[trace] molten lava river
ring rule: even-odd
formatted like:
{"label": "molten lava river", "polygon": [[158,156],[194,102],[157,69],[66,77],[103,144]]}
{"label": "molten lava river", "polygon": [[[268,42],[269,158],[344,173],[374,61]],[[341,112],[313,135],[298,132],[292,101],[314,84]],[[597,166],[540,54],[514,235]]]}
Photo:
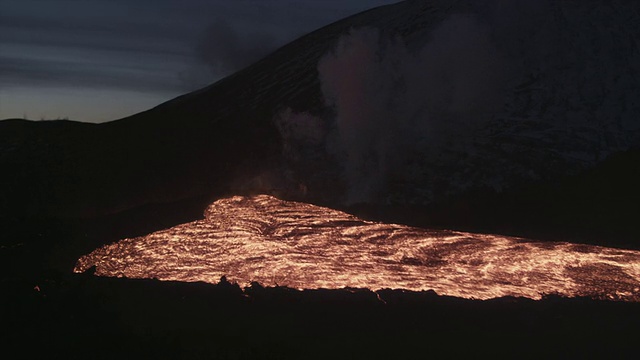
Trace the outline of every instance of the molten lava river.
{"label": "molten lava river", "polygon": [[263,195],[252,197],[234,197],[218,200],[207,208],[204,220],[195,221],[137,238],[127,239],[102,247],[79,259],[74,271],[83,272],[95,265],[96,275],[103,276],[217,283],[222,275],[244,287],[254,280],[265,286],[284,286],[300,289],[333,288],[403,289],[416,291],[433,289],[439,294],[468,298],[485,299],[510,295],[538,299],[547,294],[633,301],[640,301],[640,251],[625,250],[557,242],[539,242],[511,237],[440,230],[430,230],[400,225],[365,221],[343,212],[303,203],[285,201]]}

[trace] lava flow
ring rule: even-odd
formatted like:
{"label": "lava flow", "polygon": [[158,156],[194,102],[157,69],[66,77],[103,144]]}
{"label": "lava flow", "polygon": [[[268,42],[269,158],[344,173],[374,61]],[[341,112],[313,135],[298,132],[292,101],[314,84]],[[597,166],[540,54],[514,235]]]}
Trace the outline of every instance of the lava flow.
{"label": "lava flow", "polygon": [[432,289],[441,295],[480,299],[511,296],[539,299],[546,294],[632,301],[640,301],[640,251],[625,250],[557,242],[539,242],[511,237],[440,230],[430,230],[400,225],[365,221],[340,211],[298,202],[283,201],[270,196],[261,195],[253,197],[235,197],[219,200],[208,206],[205,219],[184,224],[139,238],[127,239],[102,247],[79,259],[74,271],[83,272],[95,264],[98,276],[138,278],[156,278],[162,280],[218,282],[223,274],[230,281],[244,286],[255,280],[265,286],[285,286],[299,289],[334,288],[403,289],[416,291]]}

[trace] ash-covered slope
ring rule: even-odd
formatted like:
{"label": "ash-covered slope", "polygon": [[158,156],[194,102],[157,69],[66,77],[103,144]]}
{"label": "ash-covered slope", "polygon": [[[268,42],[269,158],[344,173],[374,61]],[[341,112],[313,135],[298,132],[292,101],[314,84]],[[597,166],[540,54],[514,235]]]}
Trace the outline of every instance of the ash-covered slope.
{"label": "ash-covered slope", "polygon": [[[278,109],[288,106],[318,109],[323,104],[315,67],[318,60],[348,28],[369,23],[369,17],[355,16],[324,28],[285,46],[258,63],[207,88],[185,95],[145,112],[117,121],[87,127],[81,131],[54,131],[56,135],[40,128],[61,128],[61,123],[30,123],[14,120],[0,122],[0,163],[3,169],[0,197],[0,213],[4,216],[91,216],[112,213],[154,202],[168,202],[183,198],[228,191],[231,183],[259,173],[265,162],[280,155],[280,139],[272,120]],[[378,22],[387,15],[385,8],[372,10]]]}
{"label": "ash-covered slope", "polygon": [[[295,170],[317,159],[336,160],[342,170],[344,193],[340,200],[349,203],[424,204],[482,187],[500,192],[534,182],[554,181],[563,176],[577,174],[599,163],[613,153],[629,150],[640,145],[640,81],[639,24],[633,19],[638,15],[639,5],[627,1],[604,3],[599,1],[573,2],[517,1],[449,2],[450,7],[430,2],[407,2],[402,26],[391,20],[380,30],[370,27],[352,30],[341,38],[333,50],[320,59],[317,68],[325,107],[334,113],[317,115],[309,112],[284,113],[275,121],[283,130],[286,159]],[[322,188],[335,174],[318,179],[318,174],[305,169],[296,172],[309,189]]]}
{"label": "ash-covered slope", "polygon": [[[21,137],[1,136],[0,165],[5,169],[0,196],[0,214],[25,216],[95,216],[114,213],[151,203],[170,202],[197,196],[267,192],[289,198],[337,206],[364,203],[392,206],[441,204],[432,214],[445,208],[454,220],[459,212],[446,206],[456,201],[469,218],[466,196],[479,190],[512,196],[501,202],[518,211],[518,192],[530,184],[548,186],[569,175],[578,176],[615,153],[633,151],[640,143],[640,52],[638,48],[640,5],[637,1],[486,1],[412,0],[370,10],[322,28],[287,45],[253,65],[206,88],[175,99],[143,113],[108,123],[56,132],[35,131],[47,124],[0,123],[1,133],[19,132]],[[616,185],[618,177],[603,182],[605,188]]]}

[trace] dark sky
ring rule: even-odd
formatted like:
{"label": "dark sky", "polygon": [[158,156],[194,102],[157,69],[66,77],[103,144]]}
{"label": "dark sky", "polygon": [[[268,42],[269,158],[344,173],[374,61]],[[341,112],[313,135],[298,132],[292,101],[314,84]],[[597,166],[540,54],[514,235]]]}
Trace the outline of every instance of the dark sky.
{"label": "dark sky", "polygon": [[147,109],[174,97],[207,85],[249,64],[269,52],[301,35],[349,15],[377,6],[397,2],[397,0],[158,0],[0,0],[0,119],[14,117],[38,120],[59,118],[95,122],[108,121]]}

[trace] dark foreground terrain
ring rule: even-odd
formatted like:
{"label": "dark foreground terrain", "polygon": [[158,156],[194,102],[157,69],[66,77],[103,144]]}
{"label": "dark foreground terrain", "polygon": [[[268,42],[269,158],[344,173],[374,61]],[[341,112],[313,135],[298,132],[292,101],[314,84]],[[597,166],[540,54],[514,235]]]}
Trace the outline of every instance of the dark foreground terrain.
{"label": "dark foreground terrain", "polygon": [[[432,292],[407,292],[399,290],[383,290],[376,293],[357,289],[300,291],[283,288],[263,288],[256,284],[241,291],[239,286],[223,282],[218,285],[95,277],[90,274],[72,274],[75,259],[101,244],[147,231],[140,223],[153,228],[169,226],[180,220],[166,214],[162,208],[148,208],[125,216],[85,222],[8,222],[4,224],[7,237],[0,251],[2,268],[1,287],[2,350],[12,358],[113,359],[141,358],[270,359],[345,358],[443,358],[478,357],[482,355],[526,358],[636,358],[640,304],[577,298],[548,297],[541,301],[518,298],[505,298],[483,301],[440,296]],[[191,217],[187,210],[203,199],[172,205],[173,211]]]}
{"label": "dark foreground terrain", "polygon": [[332,358],[433,358],[489,355],[525,358],[636,358],[640,304],[550,297],[540,301],[518,298],[503,298],[486,301],[478,301],[438,296],[431,292],[411,293],[398,290],[384,290],[374,293],[367,290],[317,290],[299,291],[282,288],[248,287],[244,291],[231,284],[182,283],[105,278],[71,274],[43,279],[38,283],[10,280],[3,281],[3,351],[15,350],[16,358],[80,358],[84,359],[147,358],[279,359]]}

